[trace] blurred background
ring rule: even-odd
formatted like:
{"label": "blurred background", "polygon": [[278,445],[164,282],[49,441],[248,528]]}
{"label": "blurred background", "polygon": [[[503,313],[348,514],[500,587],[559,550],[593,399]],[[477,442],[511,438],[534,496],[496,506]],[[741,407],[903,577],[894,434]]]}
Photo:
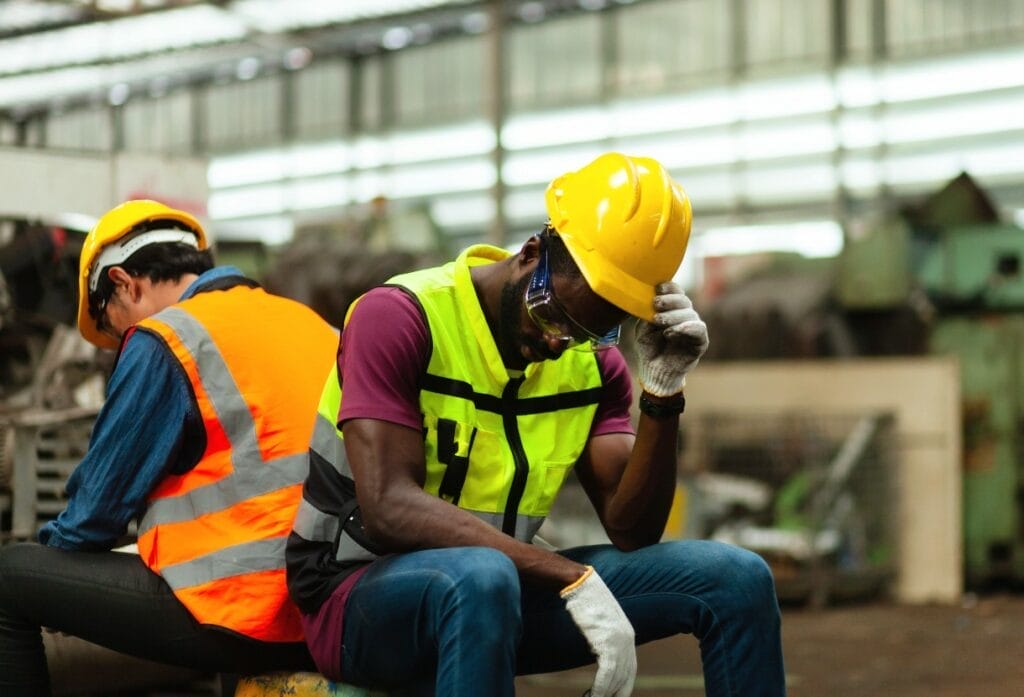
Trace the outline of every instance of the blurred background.
{"label": "blurred background", "polygon": [[[337,326],[352,298],[395,273],[445,260],[469,244],[486,242],[514,249],[545,222],[543,191],[549,180],[611,149],[658,158],[687,190],[694,207],[694,231],[679,277],[710,326],[711,349],[688,385],[688,410],[681,422],[676,503],[666,536],[716,538],[753,549],[770,561],[791,626],[786,636],[795,694],[901,694],[947,694],[1024,694],[1024,674],[1005,667],[988,693],[967,663],[932,653],[923,638],[957,635],[992,661],[1015,645],[994,618],[1024,613],[1024,359],[1024,0],[176,0],[0,0],[0,542],[25,539],[63,508],[65,479],[84,451],[113,358],[83,343],[73,328],[78,251],[95,217],[126,198],[152,197],[200,216],[214,239],[218,262],[235,264],[274,291],[304,301]],[[158,682],[154,665],[132,672],[49,635],[60,694],[108,694]],[[566,545],[605,540],[578,486],[571,481],[542,534],[551,544]],[[890,655],[894,646],[867,640],[909,631],[905,649],[933,671],[912,680],[909,658],[865,674],[865,655]],[[873,619],[850,637],[849,660],[822,661],[822,626],[848,628]],[[700,693],[699,680],[638,682],[642,694]],[[579,694],[586,685],[524,683],[524,694]],[[914,633],[912,622],[930,617],[935,624]]]}

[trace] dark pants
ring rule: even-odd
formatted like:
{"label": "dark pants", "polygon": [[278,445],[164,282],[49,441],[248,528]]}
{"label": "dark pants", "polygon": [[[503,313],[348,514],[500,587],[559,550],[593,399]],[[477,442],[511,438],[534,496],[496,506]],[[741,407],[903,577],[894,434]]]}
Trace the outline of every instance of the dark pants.
{"label": "dark pants", "polygon": [[[593,663],[594,657],[556,590],[522,584],[510,558],[491,548],[465,547],[419,551],[386,557],[374,562],[353,588],[344,612],[341,676],[350,683],[404,690],[403,695],[450,697],[512,697],[515,675],[560,671]],[[692,634],[699,640],[707,697],[783,697],[786,693],[780,630],[781,618],[770,569],[762,558],[749,551],[721,543],[689,540],[659,543],[627,554],[605,544],[564,550],[561,554],[595,568],[632,622],[638,644],[683,633]]]}
{"label": "dark pants", "polygon": [[111,552],[70,552],[30,543],[0,547],[0,694],[4,697],[36,697],[49,695],[49,680],[40,627],[48,627],[132,656],[207,672],[247,674],[281,670],[315,670],[304,644],[263,643],[225,630],[198,624],[160,577],[148,569],[136,555]]}

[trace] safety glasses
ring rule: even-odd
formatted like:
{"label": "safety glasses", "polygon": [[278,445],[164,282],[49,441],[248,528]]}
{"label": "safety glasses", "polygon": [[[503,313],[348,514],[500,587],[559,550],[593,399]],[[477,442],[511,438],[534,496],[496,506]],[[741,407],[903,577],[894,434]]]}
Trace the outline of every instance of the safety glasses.
{"label": "safety glasses", "polygon": [[98,293],[90,297],[88,305],[89,315],[95,322],[99,332],[119,339],[109,322],[107,315],[106,309],[116,289],[115,287],[108,296],[104,298],[100,298]]}
{"label": "safety glasses", "polygon": [[567,313],[554,294],[549,267],[547,237],[549,233],[539,234],[540,246],[540,257],[525,294],[525,305],[530,318],[545,335],[567,342],[570,349],[590,351],[600,351],[617,345],[620,337],[620,326],[616,326],[605,334],[600,335],[585,328]]}

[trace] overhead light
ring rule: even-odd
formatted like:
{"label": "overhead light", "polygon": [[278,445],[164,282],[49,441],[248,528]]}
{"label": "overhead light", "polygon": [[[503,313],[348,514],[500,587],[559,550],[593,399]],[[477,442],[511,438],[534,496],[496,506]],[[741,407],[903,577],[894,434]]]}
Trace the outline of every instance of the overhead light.
{"label": "overhead light", "polygon": [[0,68],[5,75],[61,67],[124,60],[171,50],[197,47],[242,40],[248,35],[248,29],[237,17],[217,7],[201,4],[175,9],[64,28],[6,39],[0,45]]}
{"label": "overhead light", "polygon": [[694,242],[701,257],[725,256],[771,252],[794,252],[809,258],[835,257],[843,248],[843,234],[841,226],[833,220],[815,220],[786,223],[720,227],[708,229],[695,237]]}
{"label": "overhead light", "polygon": [[587,142],[607,138],[610,134],[610,119],[601,106],[564,110],[553,113],[526,114],[509,117],[502,130],[502,143],[508,150],[517,150],[579,142]]}
{"label": "overhead light", "polygon": [[252,79],[258,75],[261,67],[261,60],[255,57],[247,57],[239,61],[235,70],[235,75],[238,80],[244,81]]}
{"label": "overhead light", "polygon": [[409,45],[413,39],[413,31],[407,27],[393,27],[386,30],[381,37],[381,44],[385,49],[392,50],[399,50]]}
{"label": "overhead light", "polygon": [[125,83],[119,83],[112,86],[108,92],[107,100],[111,106],[119,106],[124,104],[127,100],[130,94],[130,87]]}
{"label": "overhead light", "polygon": [[313,56],[312,51],[306,47],[296,47],[288,50],[285,54],[282,62],[284,67],[288,70],[298,70],[307,66],[311,63]]}
{"label": "overhead light", "polygon": [[480,34],[488,30],[490,23],[487,13],[479,11],[468,13],[462,17],[461,22],[462,30],[470,34]]}

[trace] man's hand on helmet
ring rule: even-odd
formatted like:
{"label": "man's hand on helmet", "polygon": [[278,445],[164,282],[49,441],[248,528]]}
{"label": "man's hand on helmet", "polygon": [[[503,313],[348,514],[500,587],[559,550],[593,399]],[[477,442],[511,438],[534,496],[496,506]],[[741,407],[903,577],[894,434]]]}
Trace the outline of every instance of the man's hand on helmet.
{"label": "man's hand on helmet", "polygon": [[680,393],[685,385],[685,377],[697,364],[709,345],[707,327],[693,308],[690,300],[678,284],[668,282],[657,285],[654,301],[655,315],[653,322],[640,324],[637,331],[637,349],[639,357],[639,381],[645,391],[652,395],[666,397]]}

